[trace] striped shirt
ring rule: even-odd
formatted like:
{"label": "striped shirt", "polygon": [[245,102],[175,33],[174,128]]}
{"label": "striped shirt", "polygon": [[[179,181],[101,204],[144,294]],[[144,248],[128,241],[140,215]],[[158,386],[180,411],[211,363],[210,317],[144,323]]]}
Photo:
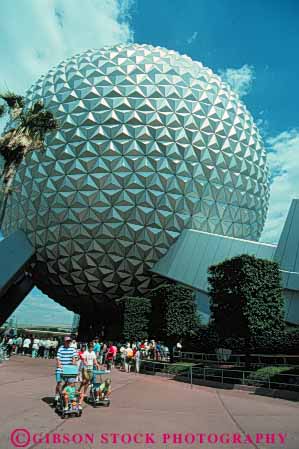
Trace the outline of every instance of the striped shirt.
{"label": "striped shirt", "polygon": [[[73,364],[73,360],[76,356],[77,358],[77,352],[75,348],[71,347],[60,346],[57,353],[57,358],[60,362],[62,366],[72,365]],[[56,371],[62,371],[62,368],[57,368]]]}

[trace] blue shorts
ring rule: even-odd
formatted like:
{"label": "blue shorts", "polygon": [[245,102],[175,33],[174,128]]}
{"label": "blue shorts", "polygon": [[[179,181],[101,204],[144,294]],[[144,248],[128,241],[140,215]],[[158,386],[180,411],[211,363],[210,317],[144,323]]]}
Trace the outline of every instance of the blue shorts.
{"label": "blue shorts", "polygon": [[62,376],[61,377],[62,372],[60,371],[56,371],[55,375],[56,379],[57,384],[58,383],[63,381]]}

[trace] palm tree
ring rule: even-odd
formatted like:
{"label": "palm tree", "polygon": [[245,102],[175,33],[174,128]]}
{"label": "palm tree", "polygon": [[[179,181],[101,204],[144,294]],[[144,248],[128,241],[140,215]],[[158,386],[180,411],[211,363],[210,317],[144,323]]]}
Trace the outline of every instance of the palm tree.
{"label": "palm tree", "polygon": [[58,128],[58,124],[51,112],[45,110],[42,101],[37,101],[29,108],[26,107],[24,98],[12,92],[8,91],[4,93],[0,93],[0,97],[5,103],[0,105],[0,118],[8,112],[10,119],[10,124],[0,138],[0,154],[4,159],[4,166],[1,176],[3,197],[0,214],[0,228],[1,228],[5,214],[6,207],[9,195],[12,193],[12,186],[17,169],[28,153],[34,150],[44,150],[44,140],[47,133]]}

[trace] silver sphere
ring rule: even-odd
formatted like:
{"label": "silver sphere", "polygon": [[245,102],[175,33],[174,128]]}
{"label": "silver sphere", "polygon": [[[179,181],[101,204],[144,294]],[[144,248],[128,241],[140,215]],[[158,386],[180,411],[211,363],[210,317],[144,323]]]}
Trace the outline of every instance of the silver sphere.
{"label": "silver sphere", "polygon": [[20,166],[14,182],[15,191],[9,199],[3,230],[6,235],[17,229],[23,229],[36,250],[36,261],[32,269],[37,286],[44,292],[70,309],[84,308],[84,298],[104,302],[126,295],[144,295],[154,284],[149,268],[164,255],[185,227],[252,240],[257,240],[262,231],[268,206],[269,188],[265,149],[252,117],[236,94],[209,69],[185,56],[163,48],[133,44],[87,51],[64,61],[38,80],[27,93],[27,105],[41,98],[60,123],[60,129],[47,136],[45,151],[33,151]]}

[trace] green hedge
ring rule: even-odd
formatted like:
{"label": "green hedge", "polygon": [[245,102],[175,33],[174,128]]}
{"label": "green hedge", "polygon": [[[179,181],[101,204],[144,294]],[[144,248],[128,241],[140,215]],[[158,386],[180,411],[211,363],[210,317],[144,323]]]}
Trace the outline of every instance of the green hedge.
{"label": "green hedge", "polygon": [[[247,348],[245,338],[239,337],[234,337],[220,338],[217,333],[213,325],[198,328],[196,334],[193,338],[189,338],[185,343],[184,350],[189,351],[209,353],[214,353],[216,349],[220,347],[230,349],[235,353],[245,353]],[[299,355],[299,329],[290,329],[280,332],[274,332],[271,336],[262,334],[251,340],[249,349],[251,353],[264,354],[274,354]]]}
{"label": "green hedge", "polygon": [[194,364],[190,363],[175,363],[171,365],[169,365],[162,370],[164,372],[166,372],[170,374],[181,374],[186,373],[186,374],[190,371],[190,367]]}
{"label": "green hedge", "polygon": [[178,284],[163,284],[151,292],[149,296],[152,302],[152,311],[151,334],[157,338],[166,342],[177,342],[179,339],[188,337],[193,334],[195,329],[198,327],[199,321],[195,299],[194,291],[191,289]]}
{"label": "green hedge", "polygon": [[127,341],[143,340],[144,339],[149,338],[149,326],[152,308],[150,299],[142,297],[125,297],[120,301],[120,305],[122,308],[122,317],[123,321],[122,326],[123,332],[123,338]]}
{"label": "green hedge", "polygon": [[288,367],[274,366],[267,366],[269,367],[264,367],[252,372],[248,377],[249,380],[256,381],[267,381],[269,378],[272,379],[279,374],[284,373],[290,370],[290,368]]}
{"label": "green hedge", "polygon": [[[281,389],[299,392],[299,368],[294,368],[282,366],[279,367],[275,366],[268,366],[251,373],[248,379],[248,383],[263,387],[269,387],[275,389]],[[268,384],[270,379],[270,385]]]}
{"label": "green hedge", "polygon": [[247,349],[250,343],[254,347],[263,335],[265,342],[275,334],[283,332],[285,328],[284,317],[284,304],[279,267],[276,262],[257,258],[246,254],[225,261],[209,268],[209,275],[211,306],[211,320],[222,339],[234,337],[245,338]]}

